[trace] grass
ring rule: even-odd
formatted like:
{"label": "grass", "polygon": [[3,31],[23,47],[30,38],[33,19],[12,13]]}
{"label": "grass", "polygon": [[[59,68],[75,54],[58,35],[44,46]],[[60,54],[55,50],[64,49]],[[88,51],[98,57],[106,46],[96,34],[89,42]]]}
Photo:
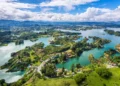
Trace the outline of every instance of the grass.
{"label": "grass", "polygon": [[[89,84],[86,86],[120,86],[120,68],[112,68],[108,70],[111,71],[113,75],[112,76],[110,79],[105,79],[99,76],[95,71],[90,73],[87,77],[85,83]],[[52,78],[44,80],[42,79],[38,79],[37,77],[33,83],[33,81],[26,84],[23,86],[77,86],[77,85],[74,79],[72,78]]]}
{"label": "grass", "polygon": [[39,60],[38,63],[37,61],[34,65],[33,63],[33,66],[39,66],[41,64]]}
{"label": "grass", "polygon": [[[39,79],[34,81],[36,82],[25,85],[26,86],[77,86],[76,81],[75,83],[74,79],[66,78],[62,78],[58,79],[46,79],[48,80]],[[69,84],[71,85],[68,85]]]}
{"label": "grass", "polygon": [[86,80],[88,84],[88,86],[97,86],[95,85],[100,86],[120,86],[120,68],[111,68],[110,70],[112,73],[113,74],[111,78],[106,80],[106,79],[101,78],[95,71],[90,74],[89,75],[87,78],[87,80]]}
{"label": "grass", "polygon": [[35,56],[31,54],[35,51],[30,51],[30,55],[31,61],[33,61]]}

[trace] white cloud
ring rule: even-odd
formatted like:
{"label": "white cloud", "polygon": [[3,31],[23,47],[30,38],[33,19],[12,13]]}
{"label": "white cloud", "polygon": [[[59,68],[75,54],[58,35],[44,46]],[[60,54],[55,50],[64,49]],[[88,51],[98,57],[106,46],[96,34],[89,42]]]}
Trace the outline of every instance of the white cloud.
{"label": "white cloud", "polygon": [[34,4],[27,4],[15,2],[13,2],[17,0],[2,0],[2,2],[0,2],[0,8],[4,8],[2,7],[7,8],[15,8],[13,9],[22,8],[34,8],[38,6]]}
{"label": "white cloud", "polygon": [[[17,0],[1,0],[0,5],[0,19],[12,19],[23,20],[25,18],[26,19],[31,16],[29,15],[33,12],[26,10],[29,9],[33,9],[37,7],[38,6],[34,4],[30,4],[26,3],[27,4],[23,3],[17,2]],[[20,10],[22,9],[27,9],[25,10]]]}
{"label": "white cloud", "polygon": [[51,8],[45,7],[47,8],[42,8],[42,10],[40,11],[44,12],[48,12],[53,10],[55,9]]}
{"label": "white cloud", "polygon": [[65,6],[72,5],[70,6],[77,5],[85,4],[89,3],[94,2],[99,0],[52,0],[49,2],[43,2],[39,5],[44,7],[45,6],[49,7],[47,6]]}
{"label": "white cloud", "polygon": [[13,2],[18,0],[1,0],[1,2]]}
{"label": "white cloud", "polygon": [[66,7],[64,7],[64,9],[66,12],[72,10],[76,9],[75,8],[74,6],[69,5]]}
{"label": "white cloud", "polygon": [[58,7],[62,6],[66,7],[66,9],[67,11],[72,10],[73,10],[75,5],[80,5],[89,3],[94,2],[99,0],[52,0],[49,2],[44,2],[40,3],[40,6],[43,7],[53,7],[57,6]]}
{"label": "white cloud", "polygon": [[45,8],[40,12],[33,12],[29,10],[21,10],[25,8],[26,9],[33,9],[38,6],[34,4],[20,3],[15,1],[17,0],[2,0],[4,1],[0,3],[0,19],[14,20],[18,20],[22,21],[26,20],[37,21],[41,20],[46,21],[81,21],[79,22],[88,21],[86,22],[93,21],[106,21],[104,22],[111,21],[120,21],[120,7],[119,5],[116,9],[112,10],[104,8],[99,8],[91,7],[87,8],[85,12],[81,13],[72,14],[68,13],[58,13],[48,12],[48,11],[53,9],[51,7],[51,9],[47,7]]}

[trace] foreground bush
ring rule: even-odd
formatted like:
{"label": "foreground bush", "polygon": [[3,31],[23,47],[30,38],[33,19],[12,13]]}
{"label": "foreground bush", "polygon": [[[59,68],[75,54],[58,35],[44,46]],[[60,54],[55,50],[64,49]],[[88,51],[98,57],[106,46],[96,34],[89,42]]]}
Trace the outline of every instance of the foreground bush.
{"label": "foreground bush", "polygon": [[98,68],[96,71],[100,77],[101,76],[102,78],[109,79],[112,75],[112,74],[108,69],[104,68]]}
{"label": "foreground bush", "polygon": [[74,77],[74,79],[78,85],[79,84],[82,83],[86,78],[85,74],[76,74]]}

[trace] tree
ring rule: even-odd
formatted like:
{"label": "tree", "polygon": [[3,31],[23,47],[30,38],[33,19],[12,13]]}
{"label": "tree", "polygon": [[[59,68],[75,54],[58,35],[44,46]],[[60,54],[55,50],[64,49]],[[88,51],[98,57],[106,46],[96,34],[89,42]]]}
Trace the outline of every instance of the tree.
{"label": "tree", "polygon": [[98,68],[96,71],[100,77],[101,76],[102,78],[109,79],[112,75],[112,74],[108,69],[104,68]]}
{"label": "tree", "polygon": [[56,75],[56,68],[54,64],[50,63],[48,64],[46,64],[42,69],[42,73],[46,76],[51,77],[55,77]]}
{"label": "tree", "polygon": [[65,72],[65,68],[63,67],[62,69],[62,73],[64,73]]}
{"label": "tree", "polygon": [[61,60],[64,61],[66,60],[66,55],[64,54],[61,55]]}
{"label": "tree", "polygon": [[79,84],[82,83],[86,78],[85,74],[79,73],[81,74],[76,74],[74,77],[74,79],[78,85]]}
{"label": "tree", "polygon": [[36,75],[39,79],[43,76],[41,76],[40,73],[36,72],[35,76]]}
{"label": "tree", "polygon": [[72,63],[71,70],[73,73],[74,71],[75,65],[73,64]]}
{"label": "tree", "polygon": [[95,59],[92,53],[91,55],[90,53],[89,57],[88,57],[90,62],[93,63],[95,62]]}
{"label": "tree", "polygon": [[83,49],[77,48],[76,48],[75,52],[77,56],[80,56],[83,51],[81,50]]}
{"label": "tree", "polygon": [[3,79],[1,80],[0,81],[0,86],[7,86],[7,84],[6,84],[4,79]]}
{"label": "tree", "polygon": [[79,62],[77,65],[76,63],[76,68],[81,68],[81,66]]}

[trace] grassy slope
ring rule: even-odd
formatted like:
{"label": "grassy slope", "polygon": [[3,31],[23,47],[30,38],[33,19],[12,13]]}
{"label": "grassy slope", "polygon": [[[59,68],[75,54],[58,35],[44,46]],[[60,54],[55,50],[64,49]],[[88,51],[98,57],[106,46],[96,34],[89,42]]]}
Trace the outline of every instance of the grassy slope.
{"label": "grassy slope", "polygon": [[67,86],[64,84],[70,83],[70,86],[77,86],[76,81],[75,83],[74,79],[66,79],[63,78],[59,79],[49,79],[45,80],[41,79],[37,80],[33,83],[31,83],[27,85],[24,86],[34,86],[32,85],[37,86]]}
{"label": "grassy slope", "polygon": [[[111,68],[110,70],[112,73],[113,74],[111,78],[107,80],[102,78],[95,72],[90,73],[86,80],[86,81],[88,84],[88,86],[104,86],[105,83],[106,85],[107,86],[120,86],[120,68]],[[39,79],[35,80],[34,84],[33,82],[26,85],[24,86],[34,86],[32,85],[37,86],[68,86],[64,84],[66,83],[70,83],[70,86],[77,86],[77,85],[74,80],[75,79],[70,78],[72,79],[68,78],[61,78],[57,79],[46,79],[48,80]]]}
{"label": "grassy slope", "polygon": [[102,84],[106,84],[106,86],[120,86],[120,68],[113,68],[109,70],[113,73],[111,74],[113,74],[111,78],[107,80],[100,77],[96,72],[92,72],[87,78],[87,80],[88,86],[97,86],[95,85],[100,86],[105,86]]}

